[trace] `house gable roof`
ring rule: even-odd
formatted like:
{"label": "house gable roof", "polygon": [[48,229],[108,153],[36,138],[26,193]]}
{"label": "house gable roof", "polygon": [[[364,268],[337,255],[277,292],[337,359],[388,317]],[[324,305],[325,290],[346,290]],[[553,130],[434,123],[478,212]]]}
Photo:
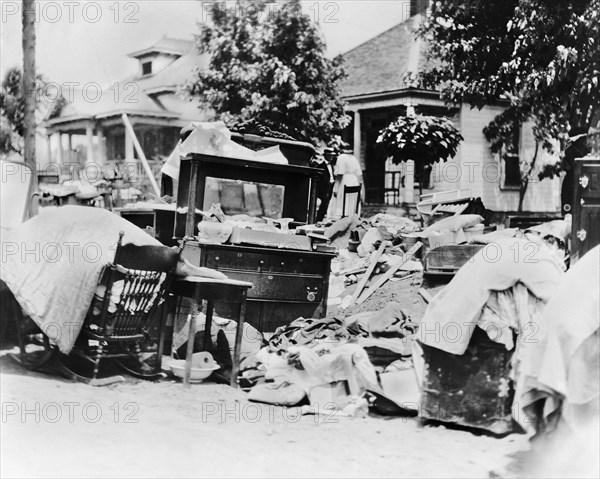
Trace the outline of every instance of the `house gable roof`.
{"label": "house gable roof", "polygon": [[[177,94],[178,87],[191,78],[194,70],[198,68],[203,69],[208,67],[208,57],[196,52],[193,41],[179,40],[164,37],[146,51],[157,51],[156,44],[161,48],[180,46],[188,49],[171,63],[154,74],[145,77],[135,73],[99,92],[75,91],[73,95],[73,101],[52,109],[47,117],[48,124],[55,124],[84,119],[99,119],[125,112],[129,114],[170,118],[189,115],[190,109],[190,102],[179,98]],[[172,98],[168,101],[160,101],[167,96]]]}
{"label": "house gable roof", "polygon": [[[419,16],[414,16],[401,23],[396,25],[362,44],[343,54],[344,66],[347,76],[341,83],[342,97],[349,97],[401,90],[407,88],[402,76],[408,71],[411,50],[417,46],[414,31],[417,26]],[[418,69],[422,68],[426,63],[422,45],[418,60]]]}
{"label": "house gable roof", "polygon": [[133,58],[137,58],[154,53],[161,53],[180,56],[190,52],[194,49],[194,42],[191,40],[171,38],[164,35],[162,38],[152,45],[128,54],[127,56]]}

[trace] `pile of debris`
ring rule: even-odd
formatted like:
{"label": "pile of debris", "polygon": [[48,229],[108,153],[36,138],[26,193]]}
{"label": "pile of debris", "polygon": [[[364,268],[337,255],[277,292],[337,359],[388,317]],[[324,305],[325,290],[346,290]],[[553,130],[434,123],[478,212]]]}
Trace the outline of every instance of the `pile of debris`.
{"label": "pile of debris", "polygon": [[[417,389],[410,361],[411,343],[417,331],[417,325],[405,314],[397,303],[392,303],[380,312],[362,313],[342,320],[334,319],[298,319],[276,331],[265,347],[247,357],[242,364],[241,385],[249,391],[249,400],[271,404],[289,406],[301,406],[303,413],[318,413],[358,416],[367,414],[370,404],[377,406],[377,398],[384,398],[388,401],[396,404],[396,409],[410,414],[414,410],[415,400],[409,393]],[[404,395],[397,396],[398,384],[412,382],[413,387],[401,388]]]}

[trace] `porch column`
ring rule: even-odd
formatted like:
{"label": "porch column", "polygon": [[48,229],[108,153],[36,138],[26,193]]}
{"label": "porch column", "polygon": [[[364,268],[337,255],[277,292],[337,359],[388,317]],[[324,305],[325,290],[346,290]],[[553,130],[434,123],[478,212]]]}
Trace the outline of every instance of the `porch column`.
{"label": "porch column", "polygon": [[130,161],[134,160],[135,156],[134,155],[134,146],[133,139],[127,128],[125,128],[125,159]]}
{"label": "porch column", "polygon": [[94,159],[93,150],[93,127],[91,123],[86,126],[86,164],[93,163]]}
{"label": "porch column", "polygon": [[67,139],[67,147],[65,152],[64,159],[65,159],[67,164],[72,163],[73,161],[73,153],[72,138],[72,134],[70,133],[66,135]]}
{"label": "porch column", "polygon": [[64,164],[63,146],[62,143],[62,134],[59,132],[55,135],[57,139],[57,161],[59,165],[63,166]]}
{"label": "porch column", "polygon": [[53,163],[52,158],[51,139],[51,135],[47,134],[46,137],[46,147],[47,163]]}
{"label": "porch column", "polygon": [[99,127],[97,128],[98,148],[98,157],[97,159],[100,166],[105,165],[106,161],[106,148],[104,132],[103,128]]}
{"label": "porch column", "polygon": [[408,160],[406,163],[405,188],[404,203],[415,204],[414,191],[414,179],[415,167],[414,160]]}
{"label": "porch column", "polygon": [[354,155],[359,161],[361,165],[361,169],[365,170],[364,159],[361,155],[361,121],[359,109],[354,112],[354,138],[353,151]]}

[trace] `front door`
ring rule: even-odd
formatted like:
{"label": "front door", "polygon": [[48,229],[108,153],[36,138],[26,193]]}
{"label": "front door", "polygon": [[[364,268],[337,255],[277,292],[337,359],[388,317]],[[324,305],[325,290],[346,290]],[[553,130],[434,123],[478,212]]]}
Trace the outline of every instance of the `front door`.
{"label": "front door", "polygon": [[367,203],[380,204],[384,204],[385,172],[385,159],[384,154],[376,141],[379,135],[379,132],[390,123],[386,118],[374,119],[368,123],[366,131],[365,166],[366,170],[364,173],[366,200]]}

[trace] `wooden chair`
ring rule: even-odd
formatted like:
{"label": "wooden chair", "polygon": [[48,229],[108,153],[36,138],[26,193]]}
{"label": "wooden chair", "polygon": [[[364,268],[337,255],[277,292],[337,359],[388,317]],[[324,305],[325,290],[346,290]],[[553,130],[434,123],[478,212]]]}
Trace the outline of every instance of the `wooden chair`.
{"label": "wooden chair", "polygon": [[119,366],[129,373],[140,378],[153,379],[162,376],[160,369],[161,350],[157,351],[158,356],[154,367],[148,366],[142,359],[143,354],[141,346],[149,339],[150,329],[153,325],[154,313],[164,300],[179,258],[179,250],[161,246],[122,244],[123,232],[119,237],[114,262],[106,265],[100,277],[96,293],[89,309],[71,356],[76,356],[93,363],[93,369],[91,381],[84,377],[85,382],[96,381],[101,361],[105,359],[116,359]]}
{"label": "wooden chair", "polygon": [[[70,379],[97,385],[124,379],[118,375],[112,378],[98,379],[100,364],[104,359],[114,359],[120,368],[137,377],[145,379],[156,379],[165,375],[161,374],[162,339],[163,329],[162,314],[159,329],[161,337],[158,342],[158,351],[144,354],[143,347],[150,342],[149,332],[155,321],[157,310],[163,301],[168,290],[179,258],[180,250],[159,246],[122,244],[123,231],[119,236],[114,261],[106,265],[101,273],[95,294],[71,353],[67,355],[59,353],[57,349],[39,329],[33,330],[29,321],[19,329],[20,355],[14,356],[23,366],[33,370],[54,369]],[[33,341],[44,347],[34,355],[27,350]],[[153,365],[147,363],[143,357],[157,355]],[[50,359],[54,360],[51,369],[48,364]]]}
{"label": "wooden chair", "polygon": [[350,186],[344,185],[342,217],[350,216],[353,214],[358,214],[360,209],[360,200],[361,186]]}

